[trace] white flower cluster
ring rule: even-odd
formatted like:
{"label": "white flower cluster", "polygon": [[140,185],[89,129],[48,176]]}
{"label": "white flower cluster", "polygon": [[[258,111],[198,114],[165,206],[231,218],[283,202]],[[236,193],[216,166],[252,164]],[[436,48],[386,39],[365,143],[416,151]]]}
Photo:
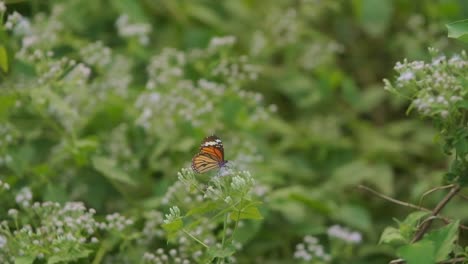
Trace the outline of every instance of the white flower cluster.
{"label": "white flower cluster", "polygon": [[24,207],[27,207],[31,205],[31,203],[33,196],[31,189],[28,187],[23,187],[18,193],[15,198],[17,204]]}
{"label": "white flower cluster", "polygon": [[5,4],[4,1],[0,1],[0,13],[4,13],[7,9]]}
{"label": "white flower cluster", "polygon": [[[225,38],[215,38],[210,46],[204,49],[198,49],[185,52],[170,48],[166,48],[159,54],[152,58],[147,70],[149,76],[146,85],[147,91],[142,93],[136,101],[135,106],[141,112],[136,122],[148,131],[156,134],[172,129],[180,123],[188,123],[197,128],[201,128],[207,123],[220,119],[223,112],[223,105],[228,101],[242,101],[242,109],[248,109],[249,114],[247,122],[256,123],[268,119],[270,110],[260,106],[263,99],[260,94],[242,90],[240,86],[247,81],[257,78],[259,68],[249,63],[247,56],[219,56],[220,51],[216,50],[213,46],[225,45],[234,41],[230,36]],[[198,74],[201,78],[193,78]]]}
{"label": "white flower cluster", "polygon": [[177,249],[171,249],[167,252],[162,248],[158,248],[160,249],[157,249],[155,254],[153,253],[148,252],[144,253],[143,258],[144,263],[165,264],[174,263],[181,264],[185,264],[196,263],[189,260],[186,255],[182,252],[178,252]]}
{"label": "white flower cluster", "polygon": [[148,245],[152,243],[154,239],[158,238],[159,239],[163,239],[165,233],[161,227],[161,225],[163,222],[163,214],[158,211],[152,210],[146,213],[145,214],[145,221],[143,229],[141,233],[142,236],[137,240],[139,244]]}
{"label": "white flower cluster", "polygon": [[119,36],[126,38],[137,38],[140,44],[145,46],[149,44],[149,34],[151,33],[152,29],[151,25],[147,23],[132,23],[128,15],[124,14],[119,16],[115,24],[117,28]]}
{"label": "white flower cluster", "polygon": [[362,234],[356,231],[351,231],[347,228],[343,227],[339,225],[334,225],[330,227],[329,227],[327,231],[328,236],[333,238],[337,238],[351,244],[357,244],[361,243],[362,239]]}
{"label": "white flower cluster", "polygon": [[[421,115],[426,116],[439,117],[445,120],[449,114],[458,112],[457,103],[465,99],[468,90],[463,88],[463,84],[467,79],[466,74],[468,67],[468,59],[466,53],[462,52],[460,55],[456,54],[449,58],[443,55],[434,55],[431,62],[417,61],[408,62],[406,59],[402,62],[396,64],[395,69],[399,74],[394,83],[384,79],[385,85],[385,89],[402,95],[412,100],[411,107],[416,109]],[[433,54],[437,53],[437,50],[430,50]]]}
{"label": "white flower cluster", "polygon": [[7,30],[11,30],[16,35],[25,35],[29,33],[31,31],[30,24],[29,20],[17,12],[15,11],[11,14],[9,14],[5,23],[5,27]]}
{"label": "white flower cluster", "polygon": [[241,193],[247,193],[251,190],[255,183],[255,181],[251,175],[249,171],[240,171],[237,175],[233,176],[232,179],[231,185],[232,189]]}
{"label": "white flower cluster", "polygon": [[106,216],[106,223],[101,223],[100,226],[101,229],[113,230],[122,231],[129,226],[133,225],[134,221],[125,217],[118,213],[114,213]]}
{"label": "white flower cluster", "polygon": [[226,79],[228,83],[234,83],[240,81],[246,81],[250,80],[253,81],[257,79],[260,71],[258,67],[252,64],[248,63],[248,56],[241,56],[238,58],[222,58],[217,65],[213,68],[212,73],[213,76],[217,76]]}
{"label": "white flower cluster", "polygon": [[6,191],[10,190],[10,185],[8,183],[4,182],[1,180],[0,181],[0,190],[4,190]]}
{"label": "white flower cluster", "polygon": [[166,224],[170,223],[180,218],[180,208],[179,210],[178,206],[173,206],[169,209],[170,213],[169,214],[165,214],[165,219],[162,221]]}
{"label": "white flower cluster", "polygon": [[183,76],[184,72],[183,68],[187,62],[186,54],[173,48],[164,48],[160,54],[153,56],[147,70],[149,77],[146,87],[150,90],[156,88],[160,85],[169,83],[177,80]]}
{"label": "white flower cluster", "polygon": [[331,261],[331,256],[325,252],[324,248],[320,243],[319,245],[319,240],[315,237],[308,235],[303,238],[303,243],[297,244],[294,254],[294,259],[299,259],[305,261],[312,261],[318,259],[322,261],[327,262]]}
{"label": "white flower cluster", "polygon": [[118,161],[121,165],[120,167],[127,172],[131,172],[140,168],[140,161],[134,154],[129,141],[127,135],[129,128],[128,124],[122,123],[116,127],[111,131],[106,139],[104,146],[110,155],[112,159]]}
{"label": "white flower cluster", "polygon": [[4,248],[6,246],[7,242],[7,238],[5,236],[1,235],[0,236],[0,249]]}
{"label": "white flower cluster", "polygon": [[225,36],[223,37],[213,37],[210,41],[209,45],[209,49],[213,50],[217,50],[224,47],[228,47],[234,45],[236,42],[236,37],[234,36]]}
{"label": "white flower cluster", "polygon": [[86,64],[91,65],[93,65],[102,68],[110,64],[112,59],[112,50],[108,47],[104,46],[102,42],[100,41],[96,41],[98,42],[91,43],[80,49],[80,54]]}
{"label": "white flower cluster", "polygon": [[188,168],[183,168],[178,174],[178,181],[174,182],[167,190],[164,195],[162,199],[162,204],[166,205],[172,202],[179,201],[183,202],[186,206],[192,206],[194,202],[199,202],[203,201],[203,195],[200,191],[199,192],[200,188],[204,188],[202,184],[198,182],[195,178],[193,170]]}
{"label": "white flower cluster", "polygon": [[321,65],[332,62],[334,58],[333,55],[339,53],[343,53],[344,49],[343,45],[333,41],[316,41],[306,46],[304,53],[300,58],[300,62],[303,68],[307,70],[311,70]]}
{"label": "white flower cluster", "polygon": [[272,15],[266,19],[269,21],[271,33],[274,39],[277,42],[273,44],[281,47],[297,42],[298,38],[299,38],[300,26],[299,20],[297,16],[297,12],[294,8],[290,8],[286,10],[278,10],[281,12],[270,14]]}
{"label": "white flower cluster", "polygon": [[87,209],[82,202],[67,202],[63,206],[55,202],[37,202],[31,203],[32,194],[29,188],[23,188],[16,197],[16,201],[24,208],[20,211],[16,209],[12,208],[8,210],[8,214],[18,225],[16,221],[21,213],[25,213],[29,215],[37,215],[38,222],[32,222],[12,231],[9,227],[14,225],[5,224],[0,226],[0,230],[5,233],[10,233],[16,243],[14,247],[7,248],[11,254],[19,256],[26,254],[34,254],[41,258],[51,255],[56,255],[65,254],[71,250],[85,250],[87,245],[99,242],[98,236],[99,230],[114,231],[121,231],[134,222],[116,213],[106,216],[106,222],[98,222],[93,218],[96,212],[93,208]]}
{"label": "white flower cluster", "polygon": [[61,33],[64,27],[60,17],[64,11],[63,7],[59,5],[55,5],[50,14],[39,13],[32,18],[32,22],[18,13],[16,11],[9,15],[5,24],[6,29],[12,31],[14,35],[22,37],[21,41],[22,45],[21,49],[18,54],[21,54],[29,52],[33,52],[39,49],[48,50],[59,41]]}

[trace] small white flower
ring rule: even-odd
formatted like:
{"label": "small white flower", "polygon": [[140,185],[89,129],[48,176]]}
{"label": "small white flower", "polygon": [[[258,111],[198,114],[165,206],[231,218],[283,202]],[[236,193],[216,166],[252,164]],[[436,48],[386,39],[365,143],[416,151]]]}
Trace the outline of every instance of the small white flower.
{"label": "small white flower", "polygon": [[2,1],[0,1],[0,13],[2,13],[6,11],[6,6],[4,2]]}
{"label": "small white flower", "polygon": [[7,238],[1,235],[0,236],[0,249],[6,246],[7,242]]}
{"label": "small white flower", "polygon": [[397,81],[402,81],[404,82],[409,81],[413,79],[414,79],[415,76],[413,72],[409,71],[406,71],[402,73],[401,74],[398,78]]}
{"label": "small white flower", "polygon": [[18,213],[18,210],[14,209],[9,209],[8,211],[8,215],[12,217],[16,217]]}
{"label": "small white flower", "polygon": [[446,117],[447,119],[447,117],[449,114],[450,113],[446,110],[444,110],[440,112],[441,117],[445,119]]}

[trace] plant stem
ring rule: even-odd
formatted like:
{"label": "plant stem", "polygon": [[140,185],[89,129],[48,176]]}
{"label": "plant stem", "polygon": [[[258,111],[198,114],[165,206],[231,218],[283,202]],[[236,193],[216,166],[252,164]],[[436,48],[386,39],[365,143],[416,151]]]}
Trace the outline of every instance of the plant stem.
{"label": "plant stem", "polygon": [[[439,214],[439,213],[446,205],[461,189],[459,185],[454,185],[456,186],[453,186],[449,193],[439,202],[432,212],[431,217],[436,216]],[[419,241],[427,231],[430,227],[432,224],[433,219],[430,219],[424,223],[419,229],[416,233],[412,241],[412,243]]]}
{"label": "plant stem", "polygon": [[[229,215],[227,212],[225,215],[223,227],[222,242],[222,249],[224,249],[225,245],[226,236],[227,224],[227,220]],[[223,263],[224,261],[224,259],[222,258],[218,258],[218,263]]]}
{"label": "plant stem", "polygon": [[235,240],[234,239],[234,234],[238,226],[238,223],[240,219],[240,215],[243,208],[242,207],[243,197],[244,197],[243,195],[239,203],[240,205],[238,212],[237,221],[236,219],[235,223],[231,237],[231,241]]}
{"label": "plant stem", "polygon": [[182,229],[182,231],[197,242],[206,248],[208,248],[210,247],[197,238],[184,229]]}

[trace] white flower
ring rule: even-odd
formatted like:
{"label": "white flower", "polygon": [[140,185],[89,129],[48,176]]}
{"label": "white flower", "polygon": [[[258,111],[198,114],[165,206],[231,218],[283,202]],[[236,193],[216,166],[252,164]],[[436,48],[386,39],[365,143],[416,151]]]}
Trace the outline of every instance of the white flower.
{"label": "white flower", "polygon": [[6,6],[4,2],[2,1],[0,1],[0,13],[2,13],[6,11]]}
{"label": "white flower", "polygon": [[7,242],[7,238],[1,235],[0,236],[0,249],[6,246]]}
{"label": "white flower", "polygon": [[18,210],[14,209],[9,209],[8,211],[8,215],[12,217],[16,217],[18,213]]}
{"label": "white flower", "polygon": [[23,206],[29,206],[33,196],[31,191],[29,187],[25,187],[20,190],[20,192],[16,195],[15,199],[17,203]]}
{"label": "white flower", "polygon": [[398,78],[397,81],[402,81],[404,82],[412,80],[414,77],[414,73],[410,71],[406,71],[402,73],[401,74]]}
{"label": "white flower", "polygon": [[356,231],[352,232],[347,229],[347,228],[339,226],[340,225],[334,225],[329,228],[327,232],[330,237],[334,237],[350,243],[359,243],[362,241],[362,237],[360,233]]}

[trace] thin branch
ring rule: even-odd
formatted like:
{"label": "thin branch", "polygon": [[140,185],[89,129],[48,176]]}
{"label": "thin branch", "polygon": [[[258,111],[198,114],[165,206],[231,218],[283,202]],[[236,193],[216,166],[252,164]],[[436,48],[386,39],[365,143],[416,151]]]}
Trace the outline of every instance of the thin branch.
{"label": "thin branch", "polygon": [[[451,259],[439,262],[437,263],[442,264],[452,264],[461,263],[467,260],[467,258],[465,257],[456,257]],[[406,262],[405,260],[400,258],[401,259],[396,259],[389,262],[389,264],[402,264]]]}
{"label": "thin branch", "polygon": [[421,206],[422,202],[426,196],[436,191],[446,189],[451,188],[455,185],[453,184],[448,184],[450,185],[446,185],[433,188],[429,190],[422,194],[421,199],[420,197],[419,206],[420,204]]}
{"label": "thin branch", "polygon": [[[399,200],[380,193],[376,191],[369,187],[362,185],[361,185],[356,186],[360,189],[364,190],[383,199],[399,205],[407,207],[418,210],[432,213],[432,210],[429,209],[424,207],[413,204]],[[439,218],[443,220],[447,224],[453,222],[451,221],[454,221],[449,218],[439,215]],[[468,230],[468,226],[462,225],[460,223],[459,228],[461,229]]]}
{"label": "thin branch", "polygon": [[[437,216],[440,212],[455,195],[461,190],[460,186],[456,185],[450,190],[450,191],[437,205],[432,212],[432,216]],[[430,227],[432,224],[433,219],[430,220],[425,222],[416,233],[412,241],[412,243],[419,241],[427,231]]]}
{"label": "thin branch", "polygon": [[356,186],[360,189],[362,189],[371,193],[381,198],[396,204],[411,208],[418,210],[429,212],[433,212],[430,209],[420,206],[409,203],[399,200],[396,199],[380,193],[366,186],[362,185],[360,185]]}
{"label": "thin branch", "polygon": [[441,262],[441,264],[452,264],[465,262],[467,260],[466,257],[455,257],[457,258],[452,258],[452,259]]}
{"label": "thin branch", "polygon": [[461,193],[457,194],[464,199],[468,200],[468,196]]}

